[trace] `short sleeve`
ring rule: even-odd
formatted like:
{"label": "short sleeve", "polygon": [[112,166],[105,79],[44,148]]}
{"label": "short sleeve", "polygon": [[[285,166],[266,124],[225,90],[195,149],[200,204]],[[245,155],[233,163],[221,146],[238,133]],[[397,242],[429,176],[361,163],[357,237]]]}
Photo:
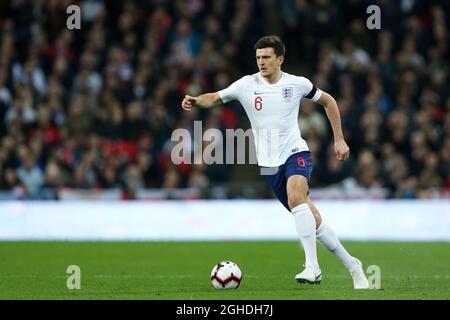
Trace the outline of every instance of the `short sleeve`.
{"label": "short sleeve", "polygon": [[225,103],[234,100],[239,100],[245,86],[246,80],[248,76],[245,76],[234,82],[228,87],[222,90],[218,91],[219,96],[223,103]]}
{"label": "short sleeve", "polygon": [[315,102],[319,99],[322,93],[322,91],[313,85],[312,82],[308,79],[303,77],[299,77],[300,85],[302,91],[305,98],[311,100]]}

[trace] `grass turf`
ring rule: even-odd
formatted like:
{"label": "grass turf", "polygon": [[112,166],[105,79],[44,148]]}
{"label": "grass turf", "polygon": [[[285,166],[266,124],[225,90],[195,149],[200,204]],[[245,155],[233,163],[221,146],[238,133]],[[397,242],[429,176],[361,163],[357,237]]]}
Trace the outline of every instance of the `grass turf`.
{"label": "grass turf", "polygon": [[[301,270],[303,255],[298,243],[289,241],[245,242],[0,242],[0,299],[181,299],[248,299],[252,300],[283,299],[450,299],[450,243],[350,242],[344,243],[348,250],[363,261],[365,267],[374,264],[381,268],[381,290],[353,290],[351,278],[347,271],[334,256],[318,245],[318,253],[323,275],[322,285],[298,285],[293,276]],[[208,278],[215,263],[223,260],[235,261],[241,268],[245,276],[238,290],[214,290]],[[67,290],[66,285],[67,276],[66,270],[69,265],[78,265],[81,269],[81,290]]]}

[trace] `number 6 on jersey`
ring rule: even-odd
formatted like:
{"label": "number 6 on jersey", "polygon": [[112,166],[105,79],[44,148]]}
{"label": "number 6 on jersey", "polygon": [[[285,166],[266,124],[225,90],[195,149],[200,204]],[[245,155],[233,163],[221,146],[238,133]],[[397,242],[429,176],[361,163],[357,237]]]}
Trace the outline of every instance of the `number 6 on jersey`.
{"label": "number 6 on jersey", "polygon": [[258,111],[260,111],[262,108],[262,97],[258,96],[255,98],[254,105],[255,109]]}

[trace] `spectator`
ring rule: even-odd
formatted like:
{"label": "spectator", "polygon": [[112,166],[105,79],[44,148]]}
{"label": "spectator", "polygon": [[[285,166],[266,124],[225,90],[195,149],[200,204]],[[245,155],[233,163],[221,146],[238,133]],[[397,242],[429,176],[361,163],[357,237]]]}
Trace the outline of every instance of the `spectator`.
{"label": "spectator", "polygon": [[21,160],[22,164],[16,171],[17,176],[24,187],[26,191],[27,196],[34,197],[38,196],[40,189],[44,184],[44,176],[43,172],[36,164],[35,160],[31,154],[24,154]]}

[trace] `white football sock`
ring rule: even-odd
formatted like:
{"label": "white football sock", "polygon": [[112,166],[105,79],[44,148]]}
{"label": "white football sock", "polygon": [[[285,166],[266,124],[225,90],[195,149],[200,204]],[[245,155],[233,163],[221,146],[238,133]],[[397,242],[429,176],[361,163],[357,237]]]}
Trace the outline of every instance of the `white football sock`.
{"label": "white football sock", "polygon": [[319,242],[323,245],[331,252],[338,257],[348,270],[356,264],[355,260],[346,250],[342,245],[337,237],[331,228],[322,221],[321,225],[319,227],[316,232],[316,237]]}
{"label": "white football sock", "polygon": [[295,207],[291,211],[295,220],[296,228],[297,232],[304,249],[305,255],[306,267],[312,267],[317,274],[320,270],[317,258],[316,235],[316,225],[314,217],[307,203],[303,203]]}

